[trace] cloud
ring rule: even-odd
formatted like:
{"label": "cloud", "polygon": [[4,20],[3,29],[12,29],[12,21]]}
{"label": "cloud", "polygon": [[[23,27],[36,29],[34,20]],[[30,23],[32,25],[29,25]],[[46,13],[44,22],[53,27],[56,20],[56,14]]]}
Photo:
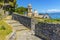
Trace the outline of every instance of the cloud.
{"label": "cloud", "polygon": [[54,12],[60,12],[60,10],[56,9],[49,9],[45,12],[49,13]]}

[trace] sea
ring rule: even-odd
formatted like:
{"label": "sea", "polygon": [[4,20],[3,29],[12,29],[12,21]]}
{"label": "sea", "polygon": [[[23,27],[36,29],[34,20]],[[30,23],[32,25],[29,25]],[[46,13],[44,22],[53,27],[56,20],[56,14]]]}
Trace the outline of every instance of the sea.
{"label": "sea", "polygon": [[53,19],[60,19],[60,12],[55,12],[57,13],[48,13],[49,16]]}

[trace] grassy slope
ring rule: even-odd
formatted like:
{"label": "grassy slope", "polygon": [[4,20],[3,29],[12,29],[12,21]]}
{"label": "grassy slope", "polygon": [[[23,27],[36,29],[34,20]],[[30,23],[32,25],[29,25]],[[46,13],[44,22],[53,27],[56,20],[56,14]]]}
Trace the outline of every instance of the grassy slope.
{"label": "grassy slope", "polygon": [[52,23],[57,23],[55,24],[59,23],[60,25],[60,19],[48,19],[38,18],[34,18],[39,22],[43,22]]}
{"label": "grassy slope", "polygon": [[12,28],[7,24],[3,21],[0,21],[0,27],[3,26],[7,29],[3,30],[0,30],[0,40],[4,40],[7,35],[12,32]]}

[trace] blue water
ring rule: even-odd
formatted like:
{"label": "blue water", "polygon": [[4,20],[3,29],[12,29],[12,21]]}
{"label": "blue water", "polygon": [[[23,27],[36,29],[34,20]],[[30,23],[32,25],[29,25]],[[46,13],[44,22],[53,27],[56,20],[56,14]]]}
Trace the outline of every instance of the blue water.
{"label": "blue water", "polygon": [[60,13],[48,13],[51,18],[55,19],[57,19],[55,18],[60,19]]}

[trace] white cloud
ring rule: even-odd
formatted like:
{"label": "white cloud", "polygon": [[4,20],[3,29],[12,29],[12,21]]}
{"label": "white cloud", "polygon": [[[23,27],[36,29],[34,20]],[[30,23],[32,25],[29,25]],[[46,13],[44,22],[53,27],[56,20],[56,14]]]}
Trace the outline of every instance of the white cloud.
{"label": "white cloud", "polygon": [[46,11],[47,13],[52,12],[60,12],[60,10],[56,9],[49,9]]}

